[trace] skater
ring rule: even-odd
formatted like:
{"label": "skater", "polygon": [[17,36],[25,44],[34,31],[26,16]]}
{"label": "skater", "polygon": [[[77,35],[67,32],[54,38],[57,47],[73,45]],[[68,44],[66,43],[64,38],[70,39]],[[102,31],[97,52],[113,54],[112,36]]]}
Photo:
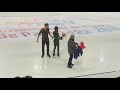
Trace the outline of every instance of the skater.
{"label": "skater", "polygon": [[73,35],[71,35],[69,40],[68,43],[68,52],[70,56],[69,59],[67,67],[70,68],[72,68],[73,64],[72,63],[73,56],[74,54],[74,50],[78,48],[77,47],[78,44],[74,42],[75,36]]}
{"label": "skater", "polygon": [[55,51],[57,46],[57,56],[59,56],[60,55],[59,50],[59,43],[60,45],[59,40],[62,40],[63,38],[63,33],[61,38],[59,35],[58,29],[60,29],[56,26],[54,29],[56,30],[53,32],[54,42],[54,44],[53,57],[55,56]]}
{"label": "skater", "polygon": [[37,44],[39,41],[39,37],[42,33],[42,58],[44,57],[44,53],[45,43],[47,47],[47,56],[50,57],[51,57],[49,53],[49,40],[48,33],[50,35],[52,39],[53,39],[53,38],[49,31],[49,24],[47,23],[44,24],[45,27],[41,29],[38,35],[37,40]]}

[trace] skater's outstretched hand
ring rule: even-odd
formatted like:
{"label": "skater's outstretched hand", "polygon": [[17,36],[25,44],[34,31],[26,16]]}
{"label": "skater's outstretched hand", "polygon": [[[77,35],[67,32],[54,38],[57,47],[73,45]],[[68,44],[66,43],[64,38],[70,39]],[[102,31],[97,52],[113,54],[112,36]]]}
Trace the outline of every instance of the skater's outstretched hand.
{"label": "skater's outstretched hand", "polygon": [[38,34],[37,39],[37,44],[39,42],[39,38],[40,34]]}
{"label": "skater's outstretched hand", "polygon": [[53,40],[53,37],[49,31],[49,34]]}

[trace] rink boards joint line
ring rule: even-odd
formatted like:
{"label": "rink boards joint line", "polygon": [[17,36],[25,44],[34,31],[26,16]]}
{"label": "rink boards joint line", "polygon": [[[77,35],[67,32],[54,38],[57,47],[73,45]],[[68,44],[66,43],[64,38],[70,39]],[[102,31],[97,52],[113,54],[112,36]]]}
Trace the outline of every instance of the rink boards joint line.
{"label": "rink boards joint line", "polygon": [[116,71],[113,71],[100,73],[91,74],[78,76],[68,77],[66,78],[77,78],[87,76],[97,75],[109,73],[120,72],[120,70]]}

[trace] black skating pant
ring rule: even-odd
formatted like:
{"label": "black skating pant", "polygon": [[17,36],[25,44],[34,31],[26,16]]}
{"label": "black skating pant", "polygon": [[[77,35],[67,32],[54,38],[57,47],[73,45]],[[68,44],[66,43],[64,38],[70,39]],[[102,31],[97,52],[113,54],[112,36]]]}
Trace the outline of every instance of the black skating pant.
{"label": "black skating pant", "polygon": [[47,49],[47,55],[49,55],[49,40],[46,41],[42,40],[42,55],[44,55],[44,51],[45,45],[46,43]]}
{"label": "black skating pant", "polygon": [[68,62],[68,66],[71,66],[73,58],[73,54],[70,54],[69,61]]}
{"label": "black skating pant", "polygon": [[55,55],[55,51],[57,46],[57,56],[59,56],[59,43],[60,45],[59,40],[55,40],[54,38],[54,46],[53,55]]}

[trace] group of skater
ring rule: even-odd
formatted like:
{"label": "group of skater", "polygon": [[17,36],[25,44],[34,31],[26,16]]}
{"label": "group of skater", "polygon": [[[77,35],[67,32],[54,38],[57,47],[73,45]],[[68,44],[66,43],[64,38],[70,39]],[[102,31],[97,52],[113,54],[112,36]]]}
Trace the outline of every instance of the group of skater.
{"label": "group of skater", "polygon": [[[55,53],[56,47],[57,49],[57,56],[59,57],[60,56],[59,49],[60,42],[59,42],[61,39],[62,41],[65,36],[65,34],[62,34],[62,36],[59,35],[59,27],[57,26],[54,27],[53,35],[52,36],[49,30],[49,25],[50,24],[46,23],[44,24],[44,28],[41,29],[37,37],[37,44],[39,42],[39,38],[42,33],[42,56],[41,56],[43,59],[44,55],[45,51],[44,53],[45,43],[47,47],[47,56],[50,57],[51,57],[49,53],[49,39],[48,35],[50,35],[54,42],[53,56],[54,58],[56,54]],[[72,68],[73,64],[72,63],[74,52],[75,49],[78,48],[78,43],[74,42],[75,36],[73,35],[71,35],[69,40],[68,41],[68,47],[69,59],[67,67],[70,68]]]}

